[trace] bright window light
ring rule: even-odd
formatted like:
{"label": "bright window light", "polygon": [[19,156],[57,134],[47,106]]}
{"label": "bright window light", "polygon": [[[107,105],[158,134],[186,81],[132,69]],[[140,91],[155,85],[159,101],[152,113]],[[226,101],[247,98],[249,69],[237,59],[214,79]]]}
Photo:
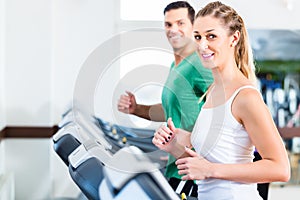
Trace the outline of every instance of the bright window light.
{"label": "bright window light", "polygon": [[170,66],[174,59],[174,56],[172,52],[163,51],[159,50],[138,50],[140,51],[135,51],[121,57],[120,60],[120,78],[121,78],[129,72],[133,70],[138,67],[148,65],[161,65],[163,66],[170,67]]}
{"label": "bright window light", "polygon": [[120,16],[121,20],[136,21],[163,21],[164,16],[163,13],[164,8],[170,3],[174,1],[170,0],[121,0],[120,3]]}
{"label": "bright window light", "polygon": [[[174,59],[174,56],[172,52],[163,51],[159,50],[138,50],[122,56],[120,59],[120,80],[126,79],[126,76],[133,76],[133,80],[134,78],[138,79],[139,75],[149,77],[150,82],[146,81],[142,84],[138,85],[136,84],[135,80],[131,82],[126,82],[127,91],[130,87],[131,88],[136,97],[137,102],[143,102],[143,104],[149,105],[159,103],[161,102],[161,95],[163,87],[164,81],[160,82],[155,82],[155,76],[163,75],[166,79],[170,66]],[[131,115],[130,114],[129,119],[138,127],[144,128],[150,126],[151,122],[147,120]],[[161,71],[157,71],[153,74],[143,74],[143,70],[139,71],[140,69],[151,68],[154,66],[158,66],[161,67]]]}

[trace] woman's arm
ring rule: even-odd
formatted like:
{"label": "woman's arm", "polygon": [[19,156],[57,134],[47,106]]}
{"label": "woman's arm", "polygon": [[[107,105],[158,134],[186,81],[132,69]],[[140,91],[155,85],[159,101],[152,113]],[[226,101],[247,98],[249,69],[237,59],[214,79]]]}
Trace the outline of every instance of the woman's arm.
{"label": "woman's arm", "polygon": [[267,107],[258,92],[252,89],[245,89],[240,92],[235,99],[232,105],[232,112],[235,118],[243,124],[251,140],[262,157],[262,160],[253,163],[239,164],[225,164],[211,163],[198,155],[187,149],[185,153],[189,153],[192,157],[180,159],[176,162],[179,170],[179,174],[185,174],[184,179],[196,179],[215,178],[235,181],[238,182],[251,183],[255,182],[258,183],[279,181],[284,182],[288,181],[290,177],[290,167],[288,157],[284,145]]}
{"label": "woman's arm", "polygon": [[[241,167],[237,166],[236,170],[236,175],[233,174],[229,175],[233,180],[245,182],[269,182],[280,181],[285,182],[289,180],[290,176],[290,166],[286,150],[281,137],[275,125],[268,108],[264,102],[260,94],[256,90],[250,89],[243,89],[237,96],[232,105],[232,112],[236,119],[242,123],[248,133],[251,140],[263,159],[253,163],[242,165]],[[221,176],[226,177],[226,169]]]}

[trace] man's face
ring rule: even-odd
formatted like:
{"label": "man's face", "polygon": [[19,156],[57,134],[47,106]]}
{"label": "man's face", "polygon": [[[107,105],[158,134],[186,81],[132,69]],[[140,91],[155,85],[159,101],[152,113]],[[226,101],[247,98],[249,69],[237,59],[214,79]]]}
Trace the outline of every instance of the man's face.
{"label": "man's face", "polygon": [[178,9],[172,9],[165,13],[165,18],[164,22],[166,35],[168,39],[169,42],[175,51],[183,48],[189,43],[190,43],[193,37],[193,26],[188,16],[188,12],[187,8],[180,8]]}

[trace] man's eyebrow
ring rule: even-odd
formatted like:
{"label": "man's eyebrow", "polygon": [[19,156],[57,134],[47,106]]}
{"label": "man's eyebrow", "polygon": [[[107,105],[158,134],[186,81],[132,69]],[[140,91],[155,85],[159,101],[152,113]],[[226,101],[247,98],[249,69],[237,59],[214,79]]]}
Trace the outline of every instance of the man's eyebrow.
{"label": "man's eyebrow", "polygon": [[[186,20],[184,18],[180,18],[180,19],[175,20],[175,22],[182,21]],[[166,23],[170,23],[172,22],[166,21],[164,22]]]}

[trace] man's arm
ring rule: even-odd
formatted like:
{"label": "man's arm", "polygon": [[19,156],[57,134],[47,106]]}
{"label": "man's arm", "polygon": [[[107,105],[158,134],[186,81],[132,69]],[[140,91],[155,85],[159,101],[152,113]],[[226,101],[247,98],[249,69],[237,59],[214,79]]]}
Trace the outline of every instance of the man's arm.
{"label": "man's arm", "polygon": [[137,106],[133,114],[142,118],[147,119],[152,121],[161,122],[165,121],[165,117],[164,112],[162,106],[162,104],[146,105],[137,104]]}
{"label": "man's arm", "polygon": [[164,112],[162,106],[162,104],[146,105],[138,104],[136,102],[135,95],[130,92],[126,91],[127,95],[121,95],[119,100],[118,103],[118,110],[121,112],[128,114],[132,114],[142,118],[147,119],[153,121],[161,122],[165,121],[165,117]]}

